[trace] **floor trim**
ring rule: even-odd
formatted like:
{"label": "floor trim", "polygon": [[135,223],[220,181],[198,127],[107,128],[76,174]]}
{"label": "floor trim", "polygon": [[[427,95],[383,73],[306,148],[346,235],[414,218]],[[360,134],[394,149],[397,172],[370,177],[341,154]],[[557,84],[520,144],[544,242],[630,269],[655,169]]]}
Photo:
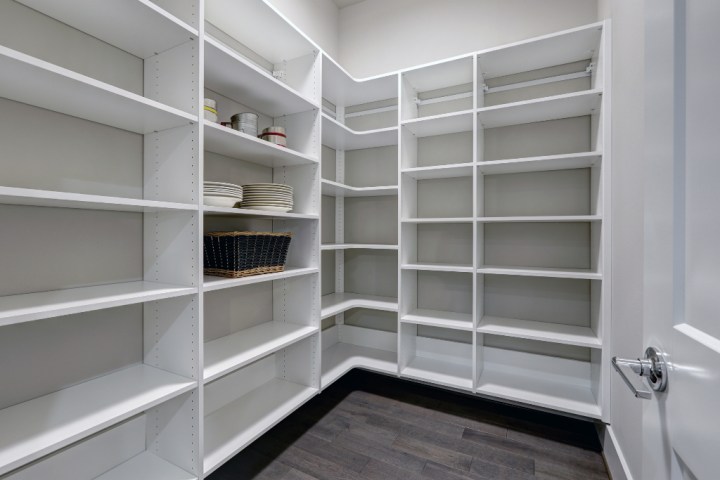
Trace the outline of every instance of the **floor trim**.
{"label": "floor trim", "polygon": [[614,431],[610,425],[599,425],[598,429],[600,440],[603,446],[603,456],[612,480],[633,480],[633,478],[623,453],[618,444]]}

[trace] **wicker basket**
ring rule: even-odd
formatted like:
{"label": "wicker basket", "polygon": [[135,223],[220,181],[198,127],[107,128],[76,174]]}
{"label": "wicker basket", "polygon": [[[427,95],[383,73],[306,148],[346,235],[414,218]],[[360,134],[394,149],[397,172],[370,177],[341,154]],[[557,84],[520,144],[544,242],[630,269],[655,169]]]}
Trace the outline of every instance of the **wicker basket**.
{"label": "wicker basket", "polygon": [[208,275],[235,278],[270,273],[283,272],[289,246],[292,236],[292,232],[246,232],[212,232],[204,234],[204,273]]}

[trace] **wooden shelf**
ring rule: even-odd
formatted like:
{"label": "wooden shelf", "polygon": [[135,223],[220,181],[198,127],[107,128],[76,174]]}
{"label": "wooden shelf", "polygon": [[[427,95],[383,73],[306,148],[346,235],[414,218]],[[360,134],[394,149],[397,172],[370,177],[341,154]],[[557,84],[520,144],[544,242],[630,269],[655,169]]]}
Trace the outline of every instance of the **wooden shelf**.
{"label": "wooden shelf", "polygon": [[601,418],[600,408],[591,388],[590,365],[584,362],[521,352],[508,352],[496,348],[484,347],[482,373],[479,378],[476,393],[487,396],[518,402],[562,412],[593,418]]}
{"label": "wooden shelf", "polygon": [[403,169],[401,173],[418,180],[429,179],[438,179],[464,177],[472,177],[473,173],[473,163],[467,164],[458,164],[442,165],[426,167],[419,167]]}
{"label": "wooden shelf", "polygon": [[419,118],[405,121],[401,125],[417,137],[423,137],[443,135],[462,132],[472,132],[473,128],[473,119],[472,117],[473,111],[467,109],[466,111],[456,112]]}
{"label": "wooden shelf", "polygon": [[393,312],[397,312],[398,308],[397,298],[380,296],[356,294],[354,293],[336,293],[322,296],[321,319],[337,315],[353,308],[362,308]]}
{"label": "wooden shelf", "polygon": [[597,111],[600,107],[602,92],[599,88],[592,90],[572,93],[482,108],[477,110],[478,120],[481,126],[486,129],[567,118],[590,115]]}
{"label": "wooden shelf", "polygon": [[382,75],[359,79],[353,77],[332,59],[326,55],[323,55],[322,81],[323,91],[323,97],[334,105],[351,106],[389,99],[396,99],[398,95],[398,79],[396,74]]}
{"label": "wooden shelf", "polygon": [[17,0],[21,3],[50,17],[143,59],[151,57],[197,37],[198,30],[188,25],[161,8],[150,0],[107,0],[100,2],[89,0],[64,0],[60,2],[52,0]]}
{"label": "wooden shelf", "polygon": [[483,316],[478,327],[477,331],[481,333],[548,342],[592,348],[598,348],[602,346],[602,342],[597,335],[591,328],[578,326],[498,317],[490,316]]}
{"label": "wooden shelf", "polygon": [[279,379],[273,379],[205,417],[205,438],[204,475],[208,475],[244,448],[318,393],[318,389]]}
{"label": "wooden shelf", "polygon": [[390,186],[364,187],[355,187],[328,180],[322,179],[322,194],[325,195],[339,197],[359,197],[382,196],[398,196],[398,188],[396,185]]}
{"label": "wooden shelf", "polygon": [[104,309],[196,294],[198,290],[194,287],[186,287],[147,282],[138,281],[130,282],[24,294],[0,297],[0,326],[5,326],[20,323]]}
{"label": "wooden shelf", "polygon": [[203,206],[203,211],[204,215],[221,216],[237,216],[253,218],[264,218],[278,220],[318,220],[320,215],[287,212],[287,213],[248,209],[228,207],[219,207]]}
{"label": "wooden shelf", "polygon": [[472,366],[470,362],[453,362],[436,358],[420,357],[416,356],[410,362],[401,372],[401,377],[422,381],[465,390],[471,390],[473,386],[472,375]]}
{"label": "wooden shelf", "polygon": [[568,222],[598,222],[602,221],[602,216],[598,215],[561,215],[559,216],[526,216],[504,217],[478,217],[476,220],[481,223],[509,223],[513,222],[526,223],[534,223],[545,222],[549,223]]}
{"label": "wooden shelf", "polygon": [[319,106],[312,100],[303,96],[298,92],[274,78],[269,74],[215,39],[205,38],[205,86],[209,89],[269,116],[275,117],[313,110],[319,110]]}
{"label": "wooden shelf", "polygon": [[321,381],[322,389],[326,388],[353,368],[361,368],[375,372],[396,375],[397,371],[397,353],[389,351],[343,343],[336,343],[322,352],[322,377]]}
{"label": "wooden shelf", "polygon": [[197,476],[187,472],[182,469],[147,451],[145,451],[100,476],[95,480],[125,480],[129,479],[136,480],[197,480]]}
{"label": "wooden shelf", "polygon": [[448,272],[472,273],[474,270],[472,265],[454,264],[435,263],[427,262],[404,264],[400,267],[405,270],[437,271]]}
{"label": "wooden shelf", "polygon": [[266,356],[317,333],[318,327],[307,326],[280,322],[267,322],[209,342],[205,344],[204,382],[208,383]]}
{"label": "wooden shelf", "polygon": [[126,212],[149,212],[176,211],[186,211],[190,212],[199,210],[196,204],[187,204],[127,198],[52,191],[10,187],[0,187],[0,204],[79,209],[102,210]]}
{"label": "wooden shelf", "polygon": [[322,144],[336,150],[352,150],[373,148],[398,144],[398,127],[392,127],[363,131],[355,131],[340,123],[336,120],[323,113],[322,116]]}
{"label": "wooden shelf", "polygon": [[285,279],[314,274],[318,273],[319,269],[312,267],[286,267],[285,271],[281,272],[237,278],[229,278],[204,275],[203,290],[206,292],[229,288],[231,288],[260,283]]}
{"label": "wooden shelf", "polygon": [[581,152],[581,153],[544,156],[499,160],[483,162],[477,163],[479,173],[487,175],[519,173],[543,171],[548,171],[585,168],[591,168],[599,165],[603,155],[599,152]]}
{"label": "wooden shelf", "polygon": [[598,280],[602,280],[602,274],[588,269],[545,268],[533,267],[510,267],[488,266],[483,266],[477,269],[477,273],[483,274],[507,275],[555,278],[562,278],[581,279]]}
{"label": "wooden shelf", "polygon": [[459,313],[455,312],[431,310],[427,309],[415,309],[406,314],[401,317],[401,322],[421,325],[425,325],[451,329],[473,331],[473,323],[472,314]]}
{"label": "wooden shelf", "polygon": [[207,151],[230,157],[273,168],[288,166],[317,164],[318,160],[308,155],[283,147],[271,143],[204,119],[204,147]]}
{"label": "wooden shelf", "polygon": [[196,116],[138,95],[5,47],[0,46],[0,71],[4,72],[0,79],[0,97],[99,123],[141,134],[145,134],[198,122]]}
{"label": "wooden shelf", "polygon": [[0,439],[0,475],[57,450],[195,388],[197,382],[147,365],[137,365],[29,401],[0,410],[0,431],[4,432]]}
{"label": "wooden shelf", "polygon": [[357,244],[346,243],[342,244],[323,244],[320,249],[324,251],[329,250],[337,250],[358,249],[381,250],[397,250],[399,249],[398,245],[374,244]]}

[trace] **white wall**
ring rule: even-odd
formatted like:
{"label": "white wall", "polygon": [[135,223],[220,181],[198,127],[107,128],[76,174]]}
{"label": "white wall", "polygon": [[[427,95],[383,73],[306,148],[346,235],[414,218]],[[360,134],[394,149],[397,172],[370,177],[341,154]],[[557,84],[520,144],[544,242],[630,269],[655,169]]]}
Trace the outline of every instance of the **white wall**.
{"label": "white wall", "polygon": [[339,11],[339,55],[336,59],[354,76],[363,77],[387,72],[561,30],[597,21],[597,0],[367,0]]}
{"label": "white wall", "polygon": [[[644,105],[643,99],[644,75],[644,2],[637,0],[599,0],[598,10],[599,18],[612,18],[613,64],[612,93],[612,204],[612,346],[614,355],[636,359],[644,351],[642,326],[643,310],[643,194],[644,176],[643,161]],[[642,479],[642,401],[634,398],[619,376],[613,371],[611,389],[611,423],[620,448],[628,464],[633,478],[637,480]]]}
{"label": "white wall", "polygon": [[338,42],[339,8],[330,0],[263,0],[267,3],[281,11],[288,19],[332,57],[337,59],[339,54]]}

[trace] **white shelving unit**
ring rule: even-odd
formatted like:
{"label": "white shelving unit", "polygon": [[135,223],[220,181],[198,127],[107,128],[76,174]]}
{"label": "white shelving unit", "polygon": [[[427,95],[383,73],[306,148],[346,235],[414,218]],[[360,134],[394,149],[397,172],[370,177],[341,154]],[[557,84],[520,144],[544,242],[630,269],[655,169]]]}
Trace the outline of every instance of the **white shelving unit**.
{"label": "white shelving unit", "polygon": [[[265,2],[224,0],[210,2],[129,0],[89,1],[20,0],[0,8],[2,18],[44,18],[36,37],[80,35],[78,43],[48,42],[39,50],[16,42],[0,46],[0,114],[6,121],[0,139],[6,150],[0,196],[2,262],[11,273],[0,284],[0,347],[18,360],[0,370],[9,387],[0,397],[0,475],[9,480],[33,480],[39,478],[201,480],[349,370],[359,368],[501,400],[601,420],[608,420],[610,217],[610,83],[609,28],[600,23],[367,79],[355,79]],[[203,233],[222,230],[287,231],[294,233],[284,272],[235,279],[203,275]],[[203,206],[204,180],[238,183],[279,182],[294,187],[294,209],[287,213]],[[203,96],[217,99],[221,122],[240,112],[257,112],[260,128],[278,124],[288,131],[287,149],[203,119]]]}

